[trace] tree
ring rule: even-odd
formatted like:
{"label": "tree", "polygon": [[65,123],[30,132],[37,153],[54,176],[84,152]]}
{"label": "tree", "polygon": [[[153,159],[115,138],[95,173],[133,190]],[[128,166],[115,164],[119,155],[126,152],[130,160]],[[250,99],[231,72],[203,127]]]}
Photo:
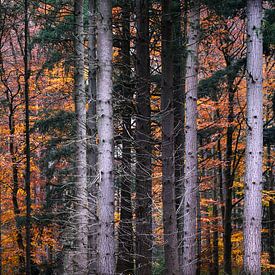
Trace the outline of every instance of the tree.
{"label": "tree", "polygon": [[261,25],[262,17],[262,0],[247,0],[247,73],[246,77],[247,83],[247,126],[246,149],[245,197],[244,204],[244,269],[245,273],[254,275],[261,274],[261,234],[262,212],[262,197],[261,193],[262,189],[262,169],[263,147],[263,106],[262,83],[263,79],[262,72],[262,60],[263,50],[262,29]]}
{"label": "tree", "polygon": [[174,123],[173,100],[173,26],[171,9],[172,1],[168,0],[163,0],[162,3],[162,76],[161,99],[162,125],[162,169],[163,199],[163,214],[164,236],[165,269],[165,274],[179,274],[178,244],[177,239],[177,224],[176,211],[175,188],[175,170],[174,147]]}
{"label": "tree", "polygon": [[86,148],[86,96],[84,82],[84,43],[83,12],[83,0],[75,1],[74,5],[75,25],[75,69],[74,73],[75,89],[75,107],[77,123],[76,146],[76,196],[75,207],[76,225],[75,240],[76,252],[74,265],[75,271],[80,274],[86,274],[88,266],[88,221],[88,206],[87,183],[87,171]]}
{"label": "tree", "polygon": [[136,0],[136,17],[137,23],[136,46],[136,73],[137,77],[136,88],[136,107],[137,111],[136,118],[136,256],[137,274],[151,274],[152,270],[152,201],[151,154],[152,150],[151,143],[151,117],[150,94],[150,66],[149,43],[149,0]]}
{"label": "tree", "polygon": [[30,152],[30,125],[29,94],[29,79],[30,75],[29,64],[29,57],[30,53],[29,42],[29,1],[25,0],[24,3],[24,43],[24,84],[25,106],[25,151],[26,159],[25,180],[26,202],[26,274],[29,275],[31,274],[31,168],[30,163],[31,159]]}
{"label": "tree", "polygon": [[102,275],[107,274],[115,274],[115,254],[114,231],[114,186],[113,163],[113,141],[114,137],[113,130],[112,88],[112,4],[110,0],[101,0],[98,4],[98,11],[100,15],[97,22],[98,34],[97,47],[98,45],[98,71],[97,94],[97,106],[98,128],[98,164],[99,182],[98,205],[98,220],[99,224],[98,241],[98,274]]}
{"label": "tree", "polygon": [[96,19],[95,21],[96,13],[96,0],[89,0],[88,7],[89,12],[88,17],[89,26],[88,27],[88,59],[89,65],[88,88],[88,99],[87,122],[87,133],[88,137],[87,152],[87,158],[88,188],[89,214],[89,234],[88,238],[89,258],[89,273],[96,273],[97,263],[97,232],[98,228],[97,221],[97,198],[98,186],[97,177],[98,173],[97,168],[97,151],[96,136],[97,132],[96,121],[96,85],[97,87],[96,79],[97,75],[96,52]]}
{"label": "tree", "polygon": [[196,274],[196,233],[197,235],[196,227],[197,205],[197,192],[199,192],[198,180],[197,137],[197,100],[198,78],[198,56],[199,28],[199,5],[198,1],[191,1],[189,15],[189,25],[190,29],[188,37],[187,52],[186,75],[186,105],[185,114],[186,118],[185,125],[185,165],[184,176],[185,174],[184,185],[185,190],[184,197],[184,207],[183,211],[184,219],[184,233],[183,270],[183,274],[193,275]]}
{"label": "tree", "polygon": [[124,0],[122,3],[121,18],[122,22],[121,53],[121,83],[122,105],[122,167],[123,171],[120,195],[121,193],[120,217],[120,221],[118,229],[119,247],[119,255],[117,265],[117,272],[121,272],[124,274],[133,274],[134,270],[134,263],[133,226],[132,204],[131,191],[132,187],[131,166],[132,161],[131,148],[132,124],[132,107],[133,91],[131,85],[131,67],[130,44],[131,40],[130,27],[130,12],[131,6],[128,0]]}

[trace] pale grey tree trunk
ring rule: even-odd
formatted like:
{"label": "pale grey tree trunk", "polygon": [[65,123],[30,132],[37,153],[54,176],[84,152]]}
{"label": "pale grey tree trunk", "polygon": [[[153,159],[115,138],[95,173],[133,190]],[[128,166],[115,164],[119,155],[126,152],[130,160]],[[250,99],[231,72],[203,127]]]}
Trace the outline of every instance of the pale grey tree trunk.
{"label": "pale grey tree trunk", "polygon": [[98,36],[97,40],[98,68],[97,91],[97,107],[98,129],[98,162],[99,182],[98,205],[99,232],[98,237],[98,274],[103,275],[108,274],[115,274],[115,253],[114,230],[114,201],[113,150],[113,140],[114,136],[113,131],[112,87],[112,0],[100,0],[98,4]]}
{"label": "pale grey tree trunk", "polygon": [[186,107],[185,112],[186,116],[185,133],[185,168],[184,172],[185,178],[184,186],[185,190],[184,197],[184,229],[183,236],[184,240],[183,263],[183,274],[190,275],[195,275],[196,273],[197,260],[196,249],[196,237],[197,232],[196,227],[197,203],[198,181],[197,137],[197,101],[198,79],[198,61],[199,17],[199,5],[198,1],[191,1],[189,15],[189,28],[187,51],[186,78]]}
{"label": "pale grey tree trunk", "polygon": [[262,213],[262,168],[263,146],[263,105],[262,82],[262,63],[263,47],[261,23],[262,21],[262,0],[247,0],[247,77],[247,126],[246,149],[246,162],[245,185],[244,216],[244,270],[246,274],[256,275],[261,274],[261,235]]}
{"label": "pale grey tree trunk", "polygon": [[97,274],[97,255],[96,251],[97,247],[97,233],[98,229],[97,222],[97,193],[98,189],[97,174],[97,153],[96,136],[97,132],[96,125],[96,78],[97,74],[96,63],[96,22],[95,18],[96,4],[96,0],[89,0],[89,18],[88,41],[88,64],[89,69],[88,84],[88,100],[87,123],[88,146],[87,147],[88,181],[88,191],[89,213],[89,231],[88,235],[89,263],[89,274]]}
{"label": "pale grey tree trunk", "polygon": [[75,209],[76,227],[75,244],[74,271],[77,274],[87,274],[88,260],[87,248],[88,244],[88,207],[87,184],[87,175],[86,152],[86,96],[84,82],[84,50],[83,15],[83,0],[75,1],[75,71],[74,75],[75,81],[75,105],[77,124],[76,156],[76,190]]}
{"label": "pale grey tree trunk", "polygon": [[173,99],[173,37],[172,28],[173,26],[171,8],[172,0],[162,0],[162,76],[161,99],[162,131],[162,180],[163,188],[162,192],[163,206],[164,245],[165,265],[165,274],[179,274],[178,244],[177,239],[177,221],[176,214],[175,191],[175,169],[174,146],[174,122]]}

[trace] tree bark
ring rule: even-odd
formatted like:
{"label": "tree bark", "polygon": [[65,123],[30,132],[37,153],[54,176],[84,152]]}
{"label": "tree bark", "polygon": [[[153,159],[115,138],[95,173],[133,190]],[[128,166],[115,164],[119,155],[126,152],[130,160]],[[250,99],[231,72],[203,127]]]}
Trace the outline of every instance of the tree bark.
{"label": "tree bark", "polygon": [[74,11],[75,13],[75,70],[74,74],[75,86],[75,108],[77,124],[76,163],[76,191],[75,208],[76,228],[75,243],[74,272],[78,274],[86,274],[88,269],[88,204],[87,181],[87,170],[86,147],[86,96],[84,82],[84,41],[83,18],[83,0],[75,1]]}
{"label": "tree bark", "polygon": [[109,274],[115,274],[115,253],[114,230],[114,177],[113,172],[114,160],[113,149],[114,145],[113,120],[112,95],[112,8],[112,2],[109,0],[100,0],[98,7],[99,15],[97,29],[98,27],[98,40],[97,44],[98,48],[98,63],[97,102],[98,132],[98,138],[99,142],[98,147],[98,160],[99,182],[98,211],[99,224],[98,247],[98,274],[102,275]]}
{"label": "tree bark", "polygon": [[261,274],[261,238],[262,216],[262,167],[263,145],[263,112],[262,77],[263,47],[261,23],[262,19],[262,0],[247,0],[247,77],[247,126],[246,149],[246,159],[245,188],[244,211],[244,273],[256,275]]}
{"label": "tree bark", "polygon": [[232,202],[233,182],[234,180],[232,170],[232,156],[233,152],[232,149],[233,139],[233,135],[234,129],[232,124],[234,120],[234,93],[232,85],[233,85],[232,81],[228,79],[228,116],[227,121],[228,123],[226,137],[226,153],[225,160],[226,160],[224,185],[225,189],[225,196],[224,219],[224,234],[223,238],[224,246],[224,272],[229,275],[232,274],[231,258],[232,254],[232,244],[231,240],[232,232]]}
{"label": "tree bark", "polygon": [[121,200],[120,221],[118,230],[119,246],[119,253],[117,265],[117,272],[124,274],[134,274],[134,249],[133,244],[132,209],[131,188],[132,184],[131,171],[131,136],[132,130],[131,128],[132,112],[131,104],[133,96],[132,90],[130,86],[131,76],[130,49],[130,6],[128,0],[124,0],[122,7],[122,36],[123,34],[121,45],[121,61],[122,65],[121,69],[122,93],[123,97],[122,104],[122,123],[123,127],[122,134],[122,154],[123,176],[121,186]]}
{"label": "tree bark", "polygon": [[97,218],[97,195],[98,191],[97,172],[97,151],[96,136],[97,132],[96,121],[96,79],[97,75],[96,52],[96,22],[95,18],[96,6],[96,0],[89,0],[89,16],[88,51],[89,72],[88,81],[88,100],[87,123],[87,132],[89,140],[87,147],[87,152],[88,192],[89,214],[89,231],[88,235],[89,267],[89,273],[93,274],[97,274],[97,233],[98,229]]}
{"label": "tree bark", "polygon": [[197,206],[198,181],[197,138],[197,101],[198,79],[198,56],[199,28],[199,5],[198,1],[191,1],[189,16],[189,20],[190,28],[188,37],[187,54],[186,81],[186,107],[185,112],[186,116],[185,135],[185,168],[184,172],[185,178],[184,189],[185,187],[184,202],[184,208],[183,212],[184,218],[184,240],[183,263],[183,274],[190,275],[195,275],[196,273],[197,260],[196,247],[197,243],[196,240],[197,232],[196,228]]}
{"label": "tree bark", "polygon": [[146,274],[151,274],[152,270],[152,199],[151,154],[152,150],[151,145],[151,117],[150,94],[150,66],[149,43],[149,0],[136,0],[136,14],[137,26],[136,49],[136,72],[137,76],[136,93],[136,107],[137,111],[136,124],[136,208],[136,272],[141,275]]}
{"label": "tree bark", "polygon": [[[218,226],[218,197],[217,190],[219,189],[218,180],[218,174],[216,170],[216,168],[214,168],[213,171],[213,201],[214,199],[213,206],[213,264],[212,273],[210,274],[217,275],[219,274],[219,248],[218,243],[219,239]],[[215,155],[214,149],[212,151],[214,156],[214,153]]]}
{"label": "tree bark", "polygon": [[30,121],[29,116],[30,118],[29,109],[29,79],[30,75],[29,64],[29,54],[30,56],[29,47],[29,0],[24,0],[24,34],[25,38],[24,43],[24,84],[25,106],[25,154],[26,158],[25,179],[26,203],[26,274],[29,275],[31,274],[31,184],[30,149],[30,124],[29,126]]}
{"label": "tree bark", "polygon": [[172,0],[162,0],[162,76],[161,99],[162,125],[162,177],[163,215],[164,237],[165,272],[165,274],[179,274],[178,244],[177,239],[177,223],[176,214],[175,191],[175,179],[174,138],[174,122],[173,99],[173,31],[173,25],[171,9]]}
{"label": "tree bark", "polygon": [[[182,21],[181,8],[181,2],[173,0],[173,15],[174,37],[173,50],[175,54],[173,56],[174,64],[173,68],[174,80],[173,86],[174,92],[174,127],[175,143],[174,147],[175,161],[175,191],[176,207],[177,219],[178,239],[178,243],[179,265],[181,266],[183,246],[183,240],[182,236],[184,219],[183,214],[183,202],[184,186],[183,182],[184,172],[184,118],[184,99],[185,81],[184,79],[186,63],[186,50],[185,45],[187,33],[187,0],[184,1],[184,19]],[[184,24],[183,33],[181,28],[182,22],[183,21]]]}

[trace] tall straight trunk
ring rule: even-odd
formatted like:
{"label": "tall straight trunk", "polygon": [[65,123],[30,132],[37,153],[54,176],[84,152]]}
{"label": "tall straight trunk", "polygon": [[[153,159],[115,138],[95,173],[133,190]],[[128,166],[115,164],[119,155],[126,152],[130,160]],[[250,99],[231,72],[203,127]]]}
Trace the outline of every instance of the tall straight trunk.
{"label": "tall straight trunk", "polygon": [[26,274],[29,275],[31,274],[31,186],[30,155],[30,128],[29,124],[30,122],[29,115],[30,117],[29,110],[29,79],[30,75],[29,64],[29,57],[30,53],[29,46],[29,0],[24,0],[24,34],[25,38],[24,45],[24,83],[25,105],[25,154],[26,158],[25,179],[26,205]]}
{"label": "tall straight trunk", "polygon": [[[218,168],[214,168],[213,171],[213,201],[214,199],[213,206],[213,253],[213,264],[212,273],[210,274],[217,275],[219,274],[219,249],[218,242],[219,238],[218,227],[218,204],[217,206],[218,201],[218,197],[217,190],[219,189],[218,182],[218,175],[216,169]],[[211,151],[213,152],[212,155],[214,155],[214,149]]]}
{"label": "tall straight trunk", "polygon": [[186,107],[185,112],[186,116],[185,133],[185,165],[184,176],[185,174],[184,185],[185,190],[184,197],[184,208],[183,212],[184,218],[184,233],[183,270],[183,274],[190,275],[196,274],[197,260],[196,248],[197,244],[196,240],[197,232],[196,228],[197,206],[198,181],[198,177],[197,140],[197,101],[198,79],[198,54],[199,32],[199,1],[191,1],[191,4],[189,14],[189,20],[190,28],[188,37],[187,54],[186,79]]}
{"label": "tall straight trunk", "polygon": [[151,159],[151,117],[150,94],[150,66],[149,43],[149,0],[136,0],[136,14],[137,26],[136,49],[136,72],[137,76],[136,93],[137,110],[136,125],[136,209],[136,262],[137,274],[151,274],[152,270],[152,192]]}
{"label": "tall straight trunk", "polygon": [[164,238],[165,272],[165,274],[179,274],[178,244],[177,239],[177,224],[176,213],[175,192],[174,143],[174,122],[173,99],[173,32],[172,34],[173,26],[171,8],[172,0],[162,0],[162,76],[161,99],[162,125],[162,180],[163,188],[162,186],[163,214]]}
{"label": "tall straight trunk", "polygon": [[[182,235],[184,218],[182,214],[183,198],[183,191],[184,163],[184,91],[185,83],[184,79],[186,62],[186,55],[185,42],[187,34],[187,25],[186,21],[187,17],[187,0],[184,1],[184,18],[182,20],[181,2],[173,0],[173,22],[174,30],[173,49],[174,53],[173,60],[173,68],[174,80],[173,84],[174,100],[174,131],[175,139],[174,143],[175,165],[175,192],[177,220],[179,265],[181,266],[182,256],[183,240]],[[183,33],[181,27],[183,21],[184,24]]]}
{"label": "tall straight trunk", "polygon": [[76,250],[74,260],[74,271],[79,274],[86,274],[88,266],[88,205],[87,182],[87,171],[86,148],[86,96],[84,84],[84,46],[83,13],[83,0],[75,1],[74,11],[75,13],[75,70],[74,74],[75,86],[75,108],[77,123],[76,161],[76,183],[75,190],[76,188],[75,211],[76,223],[75,242]]}
{"label": "tall straight trunk", "polygon": [[121,61],[122,65],[121,69],[122,93],[123,97],[122,104],[122,123],[123,127],[122,134],[122,151],[123,175],[121,186],[121,200],[120,221],[118,230],[119,246],[119,255],[117,265],[117,272],[120,272],[124,274],[134,274],[134,257],[133,236],[132,217],[133,219],[132,211],[131,188],[132,183],[131,174],[131,131],[132,133],[131,124],[132,109],[131,105],[133,94],[130,86],[131,74],[130,51],[130,6],[128,0],[124,0],[122,4],[122,35],[123,35],[121,43]]}
{"label": "tall straight trunk", "polygon": [[219,162],[218,171],[218,176],[219,188],[219,192],[221,208],[222,221],[224,224],[224,199],[225,201],[224,196],[224,179],[223,181],[224,175],[222,163],[223,159],[221,144],[221,140],[219,139],[217,142],[217,154]]}
{"label": "tall straight trunk", "polygon": [[87,147],[87,152],[88,192],[89,214],[88,252],[89,269],[89,273],[93,274],[97,274],[97,233],[98,229],[97,224],[97,192],[98,187],[97,180],[97,152],[96,135],[97,131],[96,126],[96,78],[97,74],[96,65],[96,23],[95,19],[96,5],[96,0],[89,0],[89,22],[88,45],[88,59],[89,65],[88,88],[88,100],[87,123],[87,132],[89,140]]}
{"label": "tall straight trunk", "polygon": [[98,274],[102,275],[107,274],[115,274],[115,253],[114,230],[114,177],[113,172],[114,160],[113,149],[114,145],[112,95],[112,9],[112,2],[109,0],[101,0],[98,4],[98,9],[100,16],[98,19],[98,40],[97,44],[98,48],[98,65],[97,96],[98,139],[98,159],[99,183],[98,206],[99,231],[98,240]]}
{"label": "tall straight trunk", "polygon": [[233,181],[234,181],[232,173],[232,158],[233,150],[232,152],[233,139],[233,135],[234,129],[232,124],[234,119],[234,91],[232,86],[233,84],[230,79],[228,82],[228,116],[227,120],[228,124],[226,136],[226,153],[225,160],[226,160],[224,185],[225,189],[225,193],[224,222],[224,234],[223,238],[224,246],[224,272],[227,274],[232,274],[231,260],[232,250],[232,244],[231,240],[232,232],[232,197]]}
{"label": "tall straight trunk", "polygon": [[247,126],[246,149],[246,159],[245,188],[244,211],[244,273],[256,275],[261,274],[261,239],[262,217],[262,168],[263,146],[263,109],[262,80],[263,47],[261,23],[262,19],[262,0],[247,0],[247,77]]}

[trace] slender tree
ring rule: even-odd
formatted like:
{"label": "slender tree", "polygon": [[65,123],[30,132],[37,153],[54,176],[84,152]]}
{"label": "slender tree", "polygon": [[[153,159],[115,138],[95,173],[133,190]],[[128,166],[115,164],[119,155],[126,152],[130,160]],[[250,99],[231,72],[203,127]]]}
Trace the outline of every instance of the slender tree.
{"label": "slender tree", "polygon": [[179,274],[178,244],[177,239],[177,226],[175,192],[175,176],[174,141],[174,123],[173,100],[173,23],[171,10],[172,0],[163,0],[162,3],[162,76],[161,99],[162,125],[162,162],[163,206],[164,245],[165,263],[165,274]]}
{"label": "slender tree", "polygon": [[29,95],[29,79],[30,75],[29,64],[29,53],[30,55],[29,48],[29,0],[24,0],[24,34],[25,38],[24,43],[24,84],[25,104],[25,151],[26,159],[25,180],[26,202],[26,274],[29,275],[31,274],[31,170],[30,163],[31,159],[30,152],[30,126]]}
{"label": "slender tree", "polygon": [[246,162],[245,185],[244,216],[244,273],[254,275],[261,274],[261,234],[262,212],[262,168],[263,146],[263,106],[262,83],[263,79],[262,74],[262,64],[263,46],[261,22],[262,22],[262,0],[247,0],[247,77],[247,126],[246,149]]}
{"label": "slender tree", "polygon": [[196,249],[196,237],[197,233],[196,228],[197,204],[198,180],[197,139],[197,100],[198,78],[198,53],[199,31],[199,1],[191,1],[189,15],[189,28],[190,28],[188,36],[187,53],[186,78],[186,105],[185,114],[186,118],[185,131],[185,168],[184,172],[185,178],[184,186],[185,190],[184,197],[184,208],[183,212],[184,218],[184,240],[183,263],[183,274],[190,275],[196,274],[196,264],[197,260]]}
{"label": "slender tree", "polygon": [[225,195],[224,218],[224,237],[223,235],[224,248],[223,252],[224,256],[224,271],[228,274],[232,274],[232,266],[231,262],[232,250],[232,244],[231,240],[232,232],[232,199],[233,185],[234,177],[232,172],[232,168],[233,148],[232,150],[233,142],[233,138],[234,128],[232,124],[234,119],[234,95],[233,80],[229,78],[228,83],[228,119],[227,117],[228,125],[226,135],[226,149],[225,158],[226,162],[224,176],[224,181],[225,179],[224,186],[225,190],[224,191]]}
{"label": "slender tree", "polygon": [[88,6],[89,12],[89,22],[88,45],[88,59],[89,65],[88,88],[88,99],[87,122],[87,126],[88,144],[87,149],[88,181],[88,190],[89,212],[89,234],[88,238],[89,258],[89,272],[92,274],[96,274],[97,262],[97,229],[98,231],[97,222],[97,191],[98,187],[97,180],[97,152],[96,135],[97,131],[96,126],[96,79],[97,75],[96,52],[96,19],[95,21],[96,13],[96,0],[89,0]]}
{"label": "slender tree", "polygon": [[[184,93],[185,81],[184,74],[185,76],[186,56],[186,52],[185,45],[186,47],[187,24],[186,22],[187,18],[187,0],[184,1],[183,17],[182,14],[181,2],[174,0],[172,5],[173,27],[173,35],[174,33],[173,42],[173,71],[174,79],[173,84],[174,102],[174,131],[175,139],[174,143],[175,165],[175,188],[177,220],[178,236],[178,250],[180,266],[181,266],[182,257],[183,233],[183,223],[184,219],[182,214],[183,198],[183,189],[184,185],[182,180],[184,176],[184,103],[185,97]],[[182,31],[182,23],[184,27]]]}
{"label": "slender tree", "polygon": [[152,150],[150,141],[151,137],[151,118],[150,95],[150,66],[149,43],[149,0],[136,0],[136,14],[137,26],[136,49],[136,72],[137,76],[136,93],[136,107],[137,111],[136,118],[136,256],[136,260],[137,274],[151,274],[152,270],[152,189],[151,166],[151,152]]}
{"label": "slender tree", "polygon": [[76,227],[75,238],[76,254],[74,258],[74,271],[79,274],[86,274],[88,266],[88,211],[87,177],[86,143],[86,96],[84,82],[84,46],[83,13],[83,1],[81,0],[74,3],[75,23],[75,70],[74,74],[75,88],[75,108],[77,123],[76,157],[76,196],[75,207]]}
{"label": "slender tree", "polygon": [[132,210],[132,204],[131,191],[132,187],[131,166],[132,159],[131,156],[131,141],[132,129],[131,125],[132,121],[132,104],[133,92],[131,88],[131,69],[130,46],[131,39],[130,36],[130,10],[131,6],[128,0],[124,0],[122,3],[122,9],[121,13],[122,25],[121,56],[121,87],[123,99],[122,100],[122,128],[123,126],[122,135],[122,159],[123,173],[121,185],[121,200],[120,221],[118,230],[119,246],[119,255],[117,265],[117,271],[126,274],[133,274],[134,270],[134,250],[133,241]]}
{"label": "slender tree", "polygon": [[113,161],[113,141],[114,137],[113,132],[113,120],[112,97],[112,2],[109,0],[101,0],[98,4],[98,9],[99,15],[97,29],[98,27],[98,38],[97,42],[98,50],[98,68],[97,97],[98,136],[98,160],[99,182],[98,207],[99,230],[98,237],[98,274],[102,275],[107,274],[115,274],[115,253],[114,230],[114,196]]}

